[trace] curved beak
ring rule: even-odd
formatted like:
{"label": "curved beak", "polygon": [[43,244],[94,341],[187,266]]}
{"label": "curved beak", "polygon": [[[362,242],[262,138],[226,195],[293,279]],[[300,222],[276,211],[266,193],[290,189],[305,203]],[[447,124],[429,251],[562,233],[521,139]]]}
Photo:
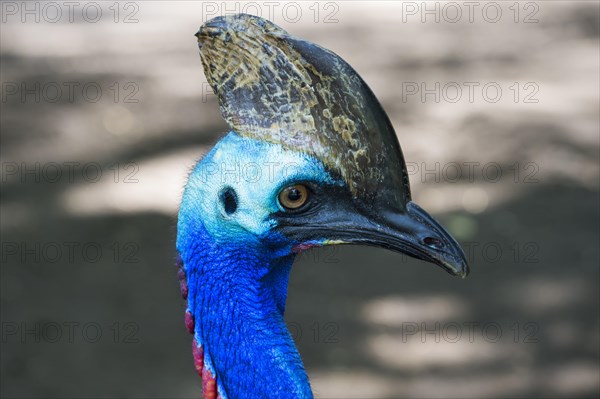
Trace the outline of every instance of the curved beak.
{"label": "curved beak", "polygon": [[359,235],[366,239],[368,244],[404,253],[410,256],[438,265],[451,274],[464,278],[469,274],[469,267],[465,255],[457,241],[429,214],[415,203],[408,201],[405,213],[386,212],[379,218],[377,227],[367,226],[358,230],[354,242],[358,242]]}
{"label": "curved beak", "polygon": [[298,219],[279,214],[279,230],[299,244],[294,247],[295,252],[314,246],[333,244],[359,244],[379,247],[406,254],[412,257],[438,265],[451,274],[464,278],[470,273],[467,260],[459,244],[433,217],[412,201],[407,202],[403,210],[382,210],[380,206],[360,205],[358,210],[355,201],[338,200],[321,204],[319,211]]}

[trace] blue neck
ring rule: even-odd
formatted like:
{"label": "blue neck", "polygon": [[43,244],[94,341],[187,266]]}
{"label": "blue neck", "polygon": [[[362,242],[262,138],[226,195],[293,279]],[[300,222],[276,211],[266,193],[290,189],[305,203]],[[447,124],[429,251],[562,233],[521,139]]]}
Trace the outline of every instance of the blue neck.
{"label": "blue neck", "polygon": [[189,287],[188,307],[195,319],[195,339],[204,347],[206,364],[214,371],[220,391],[224,398],[312,398],[310,386],[299,355],[285,324],[283,316],[290,270],[293,260],[293,255],[275,257],[270,249],[251,244],[243,247],[235,244],[216,243],[203,226],[187,226],[186,233],[178,238],[178,247],[184,263]]}

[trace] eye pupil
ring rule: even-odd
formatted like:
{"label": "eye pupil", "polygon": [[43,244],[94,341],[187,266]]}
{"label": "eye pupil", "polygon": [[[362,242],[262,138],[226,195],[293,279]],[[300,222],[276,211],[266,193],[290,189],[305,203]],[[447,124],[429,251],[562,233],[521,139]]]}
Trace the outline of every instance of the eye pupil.
{"label": "eye pupil", "polygon": [[308,188],[301,184],[296,184],[285,188],[280,192],[279,197],[279,201],[282,207],[288,210],[292,210],[297,209],[301,207],[308,201],[309,193]]}
{"label": "eye pupil", "polygon": [[298,189],[294,188],[293,188],[289,190],[288,195],[288,199],[291,201],[295,202],[301,199],[302,198],[302,194],[301,193]]}

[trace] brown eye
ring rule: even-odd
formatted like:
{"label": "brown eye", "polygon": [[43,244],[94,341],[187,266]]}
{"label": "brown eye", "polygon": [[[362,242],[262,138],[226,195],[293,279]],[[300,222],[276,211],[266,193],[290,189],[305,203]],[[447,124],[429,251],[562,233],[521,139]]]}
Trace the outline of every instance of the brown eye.
{"label": "brown eye", "polygon": [[295,184],[287,187],[282,190],[279,195],[279,201],[283,208],[289,210],[293,210],[297,209],[301,207],[308,201],[309,195],[309,191],[307,187],[303,185],[299,184]]}

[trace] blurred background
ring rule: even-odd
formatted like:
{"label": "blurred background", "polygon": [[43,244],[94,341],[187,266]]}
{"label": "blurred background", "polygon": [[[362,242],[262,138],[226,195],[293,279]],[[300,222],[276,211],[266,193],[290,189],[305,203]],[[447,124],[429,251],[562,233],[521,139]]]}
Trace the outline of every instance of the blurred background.
{"label": "blurred background", "polygon": [[201,387],[194,369],[175,268],[176,212],[189,168],[227,131],[202,70],[194,34],[203,22],[217,15],[242,12],[264,16],[292,33],[337,52],[360,73],[379,98],[395,126],[408,165],[414,200],[435,215],[461,241],[472,267],[467,280],[453,278],[434,266],[389,252],[365,247],[332,247],[301,254],[292,272],[286,317],[319,398],[471,398],[596,397],[600,394],[599,338],[599,3],[595,1],[509,2],[192,2],[184,1],[70,2],[2,1],[1,28],[1,392],[2,398],[199,398]]}

